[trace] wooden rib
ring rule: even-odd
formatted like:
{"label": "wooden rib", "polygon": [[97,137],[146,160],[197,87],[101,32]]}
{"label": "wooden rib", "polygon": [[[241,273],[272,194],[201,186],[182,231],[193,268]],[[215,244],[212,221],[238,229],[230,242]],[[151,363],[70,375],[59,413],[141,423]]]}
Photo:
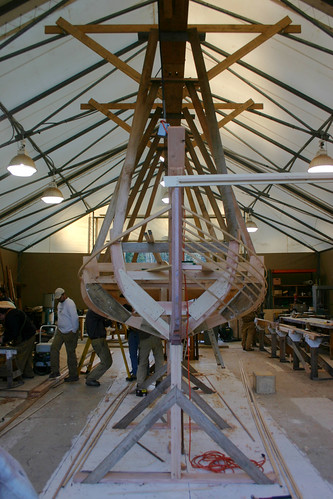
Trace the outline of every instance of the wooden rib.
{"label": "wooden rib", "polygon": [[[189,187],[185,187],[185,193],[189,204],[192,211],[195,212],[196,210],[196,208],[195,203],[193,198],[191,189]],[[196,226],[198,230],[198,235],[200,235],[204,238],[205,233],[203,231],[200,219],[195,215],[194,216],[194,221]]]}
{"label": "wooden rib", "polygon": [[134,185],[129,195],[126,215],[127,217],[134,203],[135,199],[137,195],[150,166],[150,164],[156,152],[159,141],[159,137],[157,135],[154,139],[153,144],[145,159],[143,164],[140,169]]}
{"label": "wooden rib", "polygon": [[87,257],[84,258],[84,263],[80,268],[78,272],[78,276],[81,277],[82,273],[87,265],[95,258],[105,249],[106,249],[119,240],[124,237],[129,233],[137,229],[162,215],[170,210],[170,205],[167,205],[156,213],[152,215],[141,221],[134,226],[120,234],[118,234],[96,251],[92,253]]}
{"label": "wooden rib", "polygon": [[[203,217],[206,221],[209,221],[209,215],[204,201],[200,191],[199,187],[192,187],[192,191],[194,192],[196,198]],[[216,234],[214,229],[210,223],[206,223],[207,229],[209,234],[214,238],[216,238]],[[186,157],[185,162],[186,168],[189,174],[193,176],[193,170],[188,159]]]}
{"label": "wooden rib", "polygon": [[[146,218],[150,215],[157,192],[162,175],[164,171],[164,166],[161,164],[154,183],[153,188],[147,207],[145,215],[145,219]],[[144,232],[146,231],[147,224],[144,224],[141,228],[139,233],[138,240],[140,242],[142,241],[144,236]],[[133,263],[137,261],[138,256],[138,252],[133,255],[132,261]]]}
{"label": "wooden rib", "polygon": [[64,19],[60,17],[56,22],[59,27],[67,33],[71,35],[106,60],[112,64],[120,70],[125,74],[134,80],[139,83],[141,78],[140,73],[135,70],[126,63],[106,49],[100,44],[86,35],[84,33],[81,29],[73,25]]}
{"label": "wooden rib", "polygon": [[[184,109],[184,116],[189,126],[194,138],[193,142],[198,146],[210,173],[215,173],[218,171],[210,156],[200,135],[197,129],[193,119],[187,109]],[[230,211],[230,205],[232,205],[232,201],[228,200],[229,204],[229,211],[226,207],[225,196],[224,197],[225,189],[219,189],[222,196],[222,200],[224,207],[224,211],[227,218]],[[220,223],[226,226],[226,224],[220,220]],[[239,211],[238,205],[235,209]]]}
{"label": "wooden rib", "polygon": [[[187,26],[189,29],[196,28],[201,33],[263,33],[272,25],[260,24],[251,24],[247,25],[239,24],[192,24]],[[158,29],[158,24],[124,24],[118,25],[90,24],[88,25],[76,25],[74,26],[84,33],[92,34],[95,33],[141,33],[148,32],[152,29]],[[63,29],[58,26],[48,25],[45,28],[45,34],[64,34]],[[293,25],[287,26],[282,30],[282,33],[301,33],[301,25]]]}
{"label": "wooden rib", "polygon": [[[148,145],[149,140],[152,135],[156,125],[162,114],[162,108],[157,108],[153,114],[150,121],[147,126],[142,136],[142,138],[139,144],[136,161],[139,162],[140,159],[143,153],[143,152]],[[153,88],[155,88],[155,93],[159,89],[158,85],[153,84]],[[150,99],[149,104],[151,109],[151,107],[152,99]],[[148,121],[148,116],[147,119]]]}
{"label": "wooden rib", "polygon": [[[204,190],[212,208],[220,228],[224,231],[228,230],[227,229],[224,219],[213,192],[210,186],[204,186]],[[192,142],[187,135],[186,143],[188,151],[195,165],[196,171],[200,174],[204,174],[203,168],[202,168],[194,149]]]}
{"label": "wooden rib", "polygon": [[[206,137],[210,150],[212,150],[211,138],[209,133],[206,115],[203,108],[203,104],[200,100],[193,84],[189,82],[186,86],[188,92],[193,104],[198,118],[201,126],[203,130],[202,136]],[[184,111],[184,117],[186,112]],[[192,145],[195,147],[195,144]]]}
{"label": "wooden rib", "polygon": [[263,33],[248,43],[232,54],[228,56],[225,60],[218,64],[207,72],[208,81],[218,75],[233,64],[259,46],[273,36],[283,30],[293,21],[287,16],[274,25],[267,27],[263,32]]}
{"label": "wooden rib", "polygon": [[[206,118],[208,123],[208,127],[210,139],[211,150],[217,173],[227,173],[227,168],[219,129],[217,125],[217,120],[207,74],[199,39],[198,33],[189,29],[189,36],[198,77],[200,81],[201,92],[204,105]],[[241,216],[240,210],[235,198],[232,188],[229,186],[219,186],[218,189],[222,196],[224,203],[224,211],[226,216],[226,220],[229,233],[234,236],[238,235],[239,227],[243,227],[246,232],[245,223]]]}
{"label": "wooden rib", "polygon": [[[159,159],[158,155],[156,155],[149,169],[143,185],[141,183],[141,191],[136,202],[127,224],[127,229],[134,225],[135,221],[145,197],[150,183],[156,168]],[[124,242],[129,238],[127,237],[123,239]]]}
{"label": "wooden rib", "polygon": [[[120,110],[131,110],[135,109],[136,103],[109,102],[107,103],[101,103],[100,105],[107,109]],[[237,109],[244,104],[240,103],[236,103],[229,102],[231,103],[214,103],[214,109]],[[81,103],[80,108],[81,110],[85,110],[94,109],[93,105],[89,104],[90,100],[88,103]],[[262,103],[254,103],[246,109],[263,109],[264,107]],[[154,103],[151,109],[156,109],[160,108],[162,111],[162,103]],[[183,105],[186,107],[189,109],[194,109],[194,105],[190,102]]]}
{"label": "wooden rib", "polygon": [[131,178],[133,172],[139,145],[151,108],[156,96],[157,87],[155,87],[155,92],[153,92],[153,86],[149,93],[149,83],[155,55],[158,38],[158,31],[150,31],[149,39],[137,98],[137,106],[133,117],[132,132],[130,135],[124,164],[121,175],[121,180],[116,214],[114,218],[113,230],[115,234],[122,232],[126,215]]}

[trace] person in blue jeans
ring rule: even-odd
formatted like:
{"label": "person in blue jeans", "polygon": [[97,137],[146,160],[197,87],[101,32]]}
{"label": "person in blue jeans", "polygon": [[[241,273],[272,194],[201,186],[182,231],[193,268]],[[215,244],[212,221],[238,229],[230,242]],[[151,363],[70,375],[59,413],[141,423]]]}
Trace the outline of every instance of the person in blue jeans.
{"label": "person in blue jeans", "polygon": [[131,371],[130,376],[125,379],[128,381],[133,381],[137,379],[138,359],[139,341],[140,341],[139,337],[139,333],[138,331],[131,328],[127,328],[127,334],[129,353],[130,358],[131,362]]}

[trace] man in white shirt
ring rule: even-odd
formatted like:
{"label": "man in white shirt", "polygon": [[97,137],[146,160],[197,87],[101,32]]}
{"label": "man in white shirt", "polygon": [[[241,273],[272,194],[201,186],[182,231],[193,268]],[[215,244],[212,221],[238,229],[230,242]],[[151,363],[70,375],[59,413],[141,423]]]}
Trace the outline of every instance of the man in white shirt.
{"label": "man in white shirt", "polygon": [[76,306],[73,300],[66,295],[64,288],[57,288],[55,291],[55,299],[58,300],[57,313],[58,317],[56,333],[53,338],[50,355],[51,371],[49,378],[53,379],[60,376],[59,363],[60,350],[64,342],[65,343],[69,376],[64,379],[65,382],[73,382],[78,381],[76,350],[78,339],[79,320]]}

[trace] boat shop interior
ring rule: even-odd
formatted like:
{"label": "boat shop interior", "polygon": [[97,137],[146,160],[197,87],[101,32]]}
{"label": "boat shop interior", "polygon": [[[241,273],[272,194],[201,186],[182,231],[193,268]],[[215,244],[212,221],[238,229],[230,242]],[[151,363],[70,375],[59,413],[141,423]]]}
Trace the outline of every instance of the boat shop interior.
{"label": "boat shop interior", "polygon": [[[333,499],[333,233],[332,215],[333,155],[332,68],[333,6],[326,0],[104,0],[0,0],[0,142],[1,152],[0,235],[0,461],[0,497],[18,499],[87,497],[245,499],[258,498]],[[76,337],[74,373],[62,314],[69,302],[74,306]],[[103,345],[111,361],[96,378],[105,361],[91,334],[90,313],[102,323]],[[27,324],[32,324],[30,361],[31,375],[22,366],[20,344]],[[136,372],[130,338],[133,332],[141,339],[134,355],[139,365]],[[144,365],[144,344],[158,345],[160,355],[148,348]],[[22,326],[15,326],[10,316],[23,318]],[[55,355],[58,340],[66,342]]]}

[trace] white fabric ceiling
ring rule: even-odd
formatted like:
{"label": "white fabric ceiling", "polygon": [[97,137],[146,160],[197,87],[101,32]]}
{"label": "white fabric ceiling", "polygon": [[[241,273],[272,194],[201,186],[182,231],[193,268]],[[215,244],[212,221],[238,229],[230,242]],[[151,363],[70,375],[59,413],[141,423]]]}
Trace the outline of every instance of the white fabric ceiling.
{"label": "white fabric ceiling", "polygon": [[[111,24],[152,24],[158,22],[156,2],[75,0],[71,2],[49,2],[39,9],[27,13],[1,29],[1,104],[0,141],[2,163],[0,205],[0,246],[17,251],[88,251],[87,216],[94,211],[98,214],[104,213],[111,196],[125,156],[128,133],[100,113],[80,109],[80,105],[93,98],[100,102],[114,101],[128,96],[128,102],[134,102],[139,85],[71,36],[45,35],[44,25],[54,25],[59,16],[74,24],[95,23],[105,18]],[[295,9],[273,0],[213,0],[209,2],[189,1],[189,24],[257,23],[274,24],[287,15],[303,29],[299,35],[276,35],[211,81],[211,89],[216,101],[244,102],[251,98],[256,103],[263,103],[264,109],[244,112],[220,131],[230,173],[240,173],[286,171],[297,172],[307,171],[308,164],[318,149],[318,139],[322,133],[327,140],[328,153],[333,156],[332,123],[332,17],[301,2],[294,0]],[[277,186],[246,186],[234,188],[241,210],[251,210],[259,229],[252,237],[257,253],[322,251],[332,247],[332,183]],[[139,44],[137,34],[105,34],[91,36],[138,71],[142,70],[145,42]],[[207,34],[204,46],[207,70],[252,39],[255,35]],[[26,179],[11,176],[5,168],[17,150],[18,132],[12,126],[13,120],[26,136],[27,151],[35,161],[38,171],[33,177]],[[46,206],[39,197],[54,173],[66,200],[59,206]],[[186,77],[196,77],[189,47],[186,62]],[[131,123],[133,111],[120,112],[121,119]],[[73,221],[81,236],[69,237]],[[163,236],[155,226],[155,239]],[[161,62],[155,60],[157,75]],[[21,28],[18,32],[14,29],[19,21]],[[47,9],[55,9],[47,15]]]}

